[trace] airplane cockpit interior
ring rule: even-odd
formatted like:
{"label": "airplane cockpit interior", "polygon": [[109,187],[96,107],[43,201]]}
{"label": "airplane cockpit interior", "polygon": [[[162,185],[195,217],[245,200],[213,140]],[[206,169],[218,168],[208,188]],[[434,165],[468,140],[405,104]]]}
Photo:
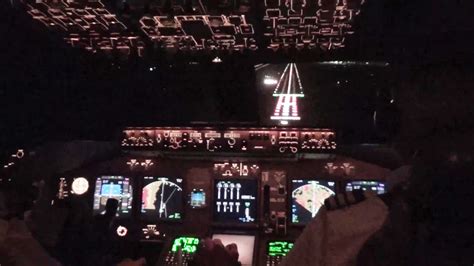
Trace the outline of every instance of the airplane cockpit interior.
{"label": "airplane cockpit interior", "polygon": [[[414,2],[381,0],[9,0],[0,2],[0,55],[5,56],[0,89],[0,265],[67,266],[189,266],[432,265],[420,258],[431,258],[440,265],[465,265],[453,263],[472,258],[472,241],[463,241],[461,236],[472,236],[472,222],[453,209],[466,205],[463,192],[470,187],[459,165],[472,165],[472,78],[470,55],[473,50],[468,38],[474,31],[467,8],[456,8],[454,15],[446,15],[451,5],[419,4]],[[215,251],[219,248],[232,263],[224,263]],[[382,263],[384,255],[398,263]]]}
{"label": "airplane cockpit interior", "polygon": [[239,261],[244,265],[277,265],[290,249],[302,231],[324,205],[326,199],[343,191],[365,190],[375,194],[384,194],[388,189],[391,171],[385,168],[337,154],[337,136],[334,130],[311,128],[259,128],[158,127],[154,128],[128,128],[123,131],[120,142],[123,152],[121,156],[64,173],[57,177],[54,204],[71,200],[80,201],[95,215],[103,213],[108,199],[113,198],[119,201],[113,232],[119,241],[133,243],[140,255],[146,256],[149,265],[185,265],[192,259],[202,238],[220,239],[224,245],[234,243],[238,245]]}

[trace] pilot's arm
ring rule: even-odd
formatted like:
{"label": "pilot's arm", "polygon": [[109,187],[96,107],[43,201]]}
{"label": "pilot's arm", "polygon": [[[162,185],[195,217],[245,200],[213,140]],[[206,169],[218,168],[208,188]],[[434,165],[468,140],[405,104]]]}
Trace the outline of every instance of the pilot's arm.
{"label": "pilot's arm", "polygon": [[367,240],[383,226],[388,214],[388,208],[380,198],[364,193],[362,198],[353,194],[358,192],[348,192],[331,198],[326,201],[326,206],[321,208],[317,215],[306,227],[296,242],[293,248],[279,266],[289,266],[296,265],[301,266],[310,265],[314,266],[321,265],[351,265],[355,263],[358,254],[361,248]]}

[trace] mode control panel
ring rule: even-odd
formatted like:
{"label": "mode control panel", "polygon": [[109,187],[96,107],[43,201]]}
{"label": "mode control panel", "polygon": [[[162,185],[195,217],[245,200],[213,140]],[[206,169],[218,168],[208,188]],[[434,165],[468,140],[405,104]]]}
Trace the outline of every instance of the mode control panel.
{"label": "mode control panel", "polygon": [[300,128],[229,128],[225,129],[209,128],[163,128],[129,128],[124,130],[121,145],[125,149],[141,149],[161,151],[188,151],[212,153],[217,152],[279,154],[314,153],[320,153],[335,150],[337,146],[335,132],[328,129]]}

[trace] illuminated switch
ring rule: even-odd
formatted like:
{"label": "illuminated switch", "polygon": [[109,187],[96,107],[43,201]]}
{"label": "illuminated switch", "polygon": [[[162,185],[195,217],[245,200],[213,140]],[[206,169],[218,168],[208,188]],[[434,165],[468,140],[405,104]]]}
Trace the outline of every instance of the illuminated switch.
{"label": "illuminated switch", "polygon": [[235,186],[235,184],[231,183],[230,186],[230,198],[232,201],[233,197],[233,193]]}
{"label": "illuminated switch", "polygon": [[249,220],[251,218],[250,215],[250,211],[249,206],[250,208],[250,202],[245,202],[245,208],[246,206],[245,211],[245,215],[247,220]]}
{"label": "illuminated switch", "polygon": [[220,182],[217,184],[218,192],[217,198],[220,199],[221,197],[221,193],[222,183]]}
{"label": "illuminated switch", "polygon": [[225,183],[223,184],[224,190],[224,199],[227,199],[227,191],[228,193],[227,189],[229,186],[229,184]]}
{"label": "illuminated switch", "polygon": [[246,166],[245,164],[242,170],[242,174],[243,176],[247,176],[249,171],[248,170],[247,164]]}
{"label": "illuminated switch", "polygon": [[241,185],[242,184],[238,183],[236,185],[237,194],[236,199],[239,200],[240,198],[240,191]]}

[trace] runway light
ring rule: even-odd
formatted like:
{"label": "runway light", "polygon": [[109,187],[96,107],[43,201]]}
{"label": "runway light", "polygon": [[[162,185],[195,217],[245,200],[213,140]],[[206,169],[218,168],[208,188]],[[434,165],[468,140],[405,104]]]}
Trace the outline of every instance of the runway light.
{"label": "runway light", "polygon": [[[281,77],[276,86],[273,96],[278,97],[278,98],[273,114],[270,118],[272,120],[279,120],[281,125],[287,125],[289,120],[293,121],[302,119],[298,114],[297,97],[304,97],[303,90],[296,65],[297,64],[292,63],[288,63]],[[282,83],[280,82],[285,79],[287,81],[284,86],[280,87]]]}
{"label": "runway light", "polygon": [[276,85],[278,82],[279,81],[271,77],[267,76],[265,76],[264,80],[263,84],[264,82],[264,85]]}

